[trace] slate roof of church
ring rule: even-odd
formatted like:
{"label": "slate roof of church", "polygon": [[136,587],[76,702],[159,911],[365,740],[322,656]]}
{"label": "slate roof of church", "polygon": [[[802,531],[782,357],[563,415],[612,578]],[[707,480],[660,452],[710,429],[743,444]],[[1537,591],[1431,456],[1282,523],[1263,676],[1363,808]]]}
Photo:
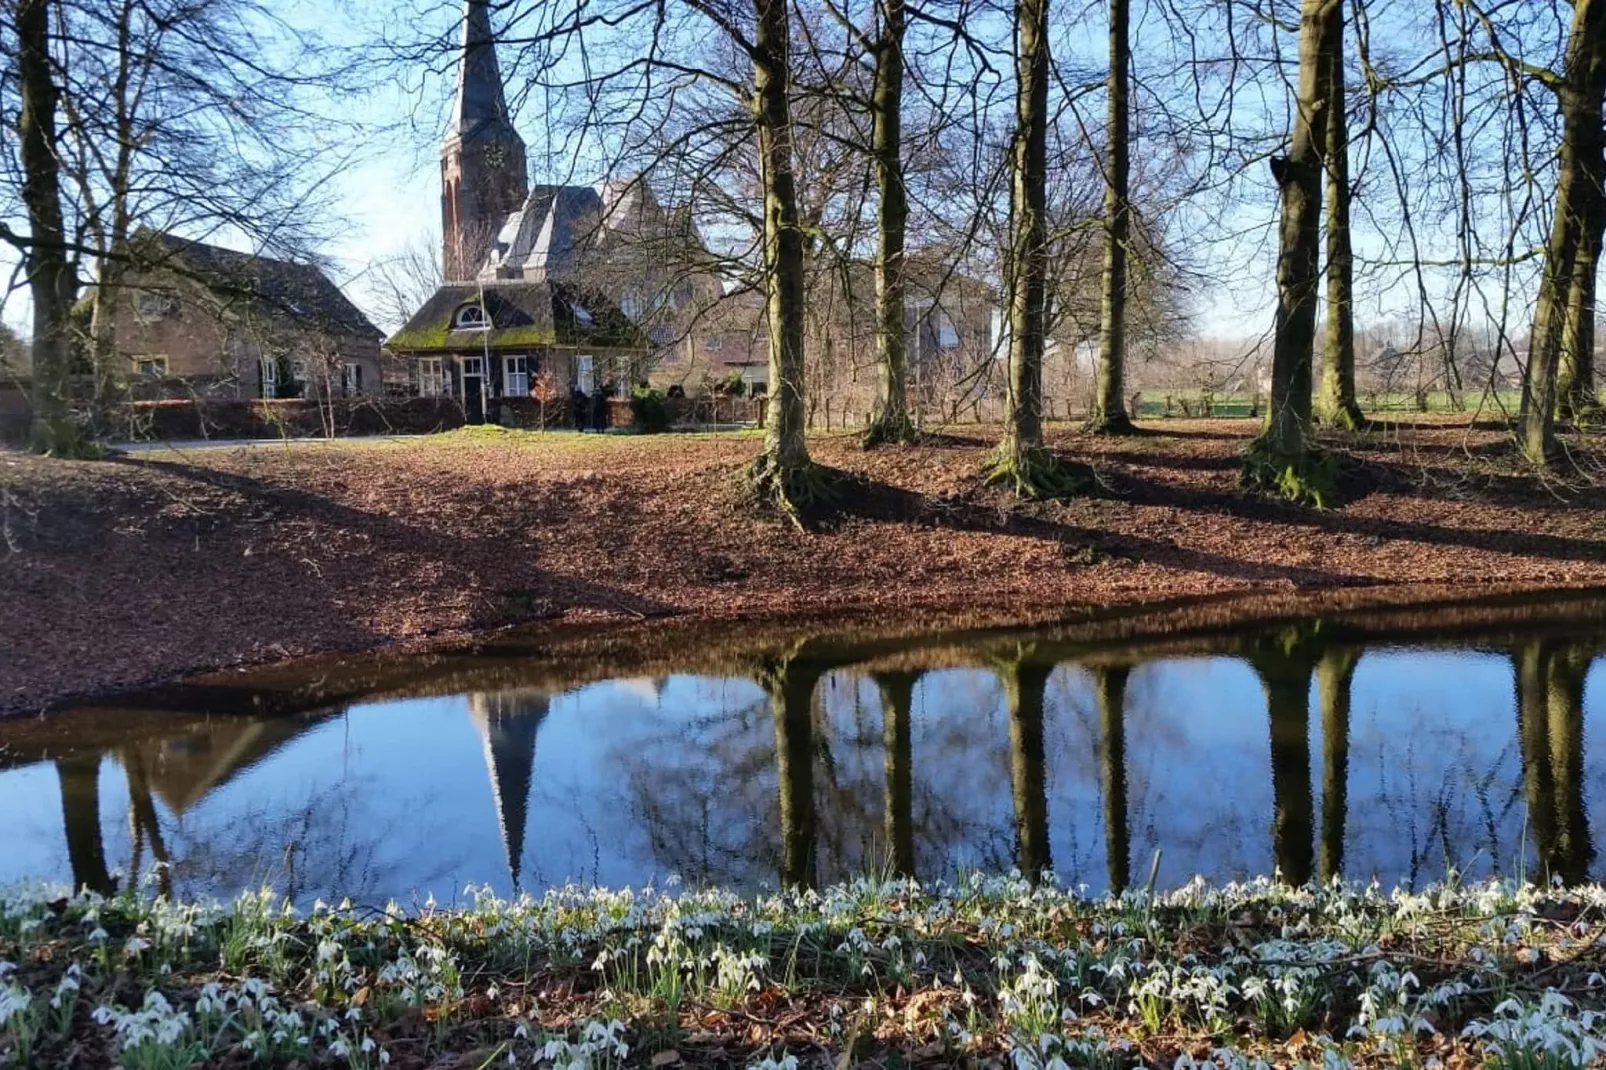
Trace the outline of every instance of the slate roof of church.
{"label": "slate roof of church", "polygon": [[[481,349],[516,349],[540,346],[619,348],[647,348],[646,335],[612,302],[598,294],[583,294],[571,284],[549,279],[535,282],[508,280],[443,284],[387,343],[388,348],[401,352],[469,352]],[[458,308],[483,301],[492,329],[457,329],[453,326]]]}
{"label": "slate roof of church", "polygon": [[[165,268],[208,287],[225,305],[233,301],[247,301],[258,311],[302,329],[344,333],[378,340],[384,335],[317,265],[237,251],[152,230],[140,230],[131,243],[141,271]],[[137,285],[148,289],[149,283],[142,279]]]}

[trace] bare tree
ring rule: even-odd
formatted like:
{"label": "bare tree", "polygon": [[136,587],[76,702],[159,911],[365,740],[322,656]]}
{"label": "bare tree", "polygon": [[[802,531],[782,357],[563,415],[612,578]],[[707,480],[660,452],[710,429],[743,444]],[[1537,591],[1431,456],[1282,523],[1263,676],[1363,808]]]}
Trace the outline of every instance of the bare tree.
{"label": "bare tree", "polygon": [[1009,332],[1008,388],[1004,432],[992,464],[990,480],[1008,485],[1021,497],[1054,497],[1074,490],[1070,476],[1044,444],[1042,432],[1042,381],[1046,331],[1048,248],[1046,218],[1048,95],[1050,76],[1050,46],[1048,38],[1049,0],[1017,0],[1013,8],[1015,41],[1016,106],[1011,148],[1009,246],[1005,271]]}
{"label": "bare tree", "polygon": [[52,68],[51,4],[46,0],[22,0],[15,6],[16,76],[18,94],[17,129],[23,175],[20,189],[29,227],[27,236],[15,235],[7,228],[5,238],[22,250],[33,304],[33,410],[32,449],[56,456],[85,456],[94,452],[80,425],[73,420],[69,405],[72,359],[69,319],[76,292],[76,280],[68,249],[62,208],[60,167],[57,151],[57,113],[59,94]]}
{"label": "bare tree", "polygon": [[1288,155],[1270,160],[1281,195],[1275,331],[1268,422],[1245,462],[1248,483],[1286,497],[1322,504],[1331,491],[1329,467],[1317,461],[1311,444],[1312,384],[1326,113],[1332,102],[1327,86],[1342,29],[1343,11],[1340,0],[1302,0],[1299,40],[1299,79],[1295,117]]}
{"label": "bare tree", "polygon": [[1326,119],[1324,131],[1327,172],[1327,318],[1323,369],[1316,406],[1317,417],[1333,426],[1356,431],[1364,422],[1356,396],[1353,265],[1350,231],[1350,200],[1349,151],[1345,91],[1343,22],[1340,16],[1329,62]]}
{"label": "bare tree", "polygon": [[[1524,455],[1534,464],[1547,464],[1555,451],[1555,415],[1560,401],[1558,382],[1564,353],[1573,348],[1572,371],[1568,380],[1575,394],[1583,388],[1582,354],[1572,347],[1592,342],[1596,260],[1606,213],[1601,183],[1606,179],[1606,137],[1602,124],[1602,107],[1606,92],[1606,1],[1576,0],[1563,73],[1555,85],[1564,124],[1557,160],[1557,183],[1552,225],[1530,339],[1529,362],[1522,395],[1520,440]],[[1577,326],[1569,326],[1569,313]]]}
{"label": "bare tree", "polygon": [[1129,71],[1131,60],[1129,36],[1130,0],[1109,0],[1109,70],[1107,78],[1108,138],[1105,195],[1105,252],[1102,287],[1099,364],[1091,426],[1101,433],[1122,434],[1133,431],[1124,396],[1125,380],[1128,253],[1131,207],[1129,198],[1130,170]]}

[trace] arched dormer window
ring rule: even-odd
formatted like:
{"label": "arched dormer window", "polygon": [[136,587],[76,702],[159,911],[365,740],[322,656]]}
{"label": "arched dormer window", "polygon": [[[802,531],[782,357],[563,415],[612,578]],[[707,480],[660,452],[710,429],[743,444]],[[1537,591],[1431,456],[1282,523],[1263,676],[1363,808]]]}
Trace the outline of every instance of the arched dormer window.
{"label": "arched dormer window", "polygon": [[468,303],[459,307],[454,314],[453,321],[453,328],[457,330],[487,330],[490,326],[490,321],[483,306],[475,303]]}

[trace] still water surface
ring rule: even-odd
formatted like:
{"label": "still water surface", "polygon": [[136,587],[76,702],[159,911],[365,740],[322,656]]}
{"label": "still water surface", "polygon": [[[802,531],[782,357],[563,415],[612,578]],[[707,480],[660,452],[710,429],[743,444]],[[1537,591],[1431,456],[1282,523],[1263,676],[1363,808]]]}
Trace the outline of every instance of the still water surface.
{"label": "still water surface", "polygon": [[1606,678],[1597,658],[1606,638],[1578,608],[1558,622],[1550,604],[1482,626],[1462,613],[1440,630],[1431,614],[1364,624],[1338,618],[1089,644],[1069,632],[989,632],[961,639],[877,640],[858,649],[851,635],[773,637],[732,655],[729,635],[706,649],[682,643],[648,675],[618,677],[592,667],[567,684],[547,667],[526,681],[504,655],[482,685],[463,671],[412,696],[321,702],[316,681],[243,713],[237,692],[215,709],[167,697],[0,725],[0,883],[39,877],[106,887],[136,872],[178,894],[223,894],[269,882],[297,899],[454,899],[468,883],[534,891],[569,881],[638,885],[667,878],[755,887],[897,869],[936,879],[969,870],[1048,869],[1093,891],[1147,881],[1157,855],[1160,885],[1281,872],[1296,881],[1330,876],[1418,885],[1458,871],[1579,879],[1604,872],[1594,847],[1606,834]]}

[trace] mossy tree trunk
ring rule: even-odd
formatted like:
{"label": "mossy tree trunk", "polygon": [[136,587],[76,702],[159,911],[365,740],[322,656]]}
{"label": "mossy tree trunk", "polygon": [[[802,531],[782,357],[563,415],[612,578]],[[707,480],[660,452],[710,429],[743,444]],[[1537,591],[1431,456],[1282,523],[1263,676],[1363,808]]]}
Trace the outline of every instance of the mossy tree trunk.
{"label": "mossy tree trunk", "polygon": [[1106,236],[1101,305],[1100,344],[1091,428],[1101,433],[1124,434],[1134,431],[1125,403],[1126,324],[1131,203],[1129,194],[1130,172],[1129,70],[1130,66],[1129,0],[1109,0],[1109,69],[1107,75],[1107,154],[1104,206]]}
{"label": "mossy tree trunk", "polygon": [[1042,389],[1045,342],[1048,263],[1046,216],[1046,186],[1047,102],[1050,73],[1050,47],[1048,37],[1049,0],[1017,0],[1013,8],[1016,76],[1016,118],[1011,150],[1010,238],[1005,275],[1010,337],[1004,434],[992,462],[990,480],[1006,485],[1021,497],[1053,497],[1072,490],[1068,477],[1044,445],[1042,433]]}
{"label": "mossy tree trunk", "polygon": [[1044,727],[1047,682],[1051,673],[1051,667],[1030,664],[1023,660],[1000,664],[997,671],[1005,692],[1010,734],[1011,762],[1011,781],[1016,827],[1017,865],[1026,878],[1034,881],[1053,867],[1048,832]]}
{"label": "mossy tree trunk", "polygon": [[1294,126],[1288,156],[1272,160],[1272,170],[1280,191],[1279,255],[1277,269],[1277,303],[1267,426],[1251,450],[1247,477],[1252,486],[1276,490],[1291,498],[1303,497],[1300,485],[1309,462],[1314,339],[1315,333],[1324,157],[1330,102],[1327,84],[1341,33],[1343,13],[1340,0],[1303,0],[1299,38],[1299,75]]}
{"label": "mossy tree trunk", "polygon": [[805,269],[803,234],[799,219],[793,162],[793,131],[790,104],[790,24],[787,0],[755,0],[755,30],[752,45],[754,76],[752,107],[757,132],[764,213],[763,256],[765,273],[769,358],[770,399],[767,406],[764,450],[748,469],[760,502],[776,506],[801,524],[802,511],[821,493],[820,474],[811,461],[806,444],[804,365]]}
{"label": "mossy tree trunk", "polygon": [[1594,272],[1582,273],[1589,256],[1590,237],[1600,229],[1603,209],[1600,188],[1606,168],[1603,158],[1602,102],[1606,91],[1606,0],[1575,0],[1563,75],[1557,88],[1564,127],[1557,160],[1557,184],[1553,218],[1530,338],[1529,356],[1519,414],[1519,445],[1530,464],[1547,465],[1555,452],[1555,416],[1561,401],[1558,388],[1563,353],[1573,332],[1568,331],[1569,308],[1594,306]]}
{"label": "mossy tree trunk", "polygon": [[1358,656],[1354,650],[1333,650],[1324,655],[1316,669],[1316,675],[1322,734],[1321,803],[1321,832],[1317,874],[1324,883],[1342,877],[1347,810],[1348,754],[1353,682]]}
{"label": "mossy tree trunk", "polygon": [[1353,257],[1350,228],[1351,196],[1349,173],[1347,123],[1345,104],[1344,31],[1340,16],[1331,53],[1326,90],[1328,98],[1325,127],[1327,252],[1327,314],[1323,369],[1315,413],[1326,424],[1352,431],[1363,427],[1364,418],[1359,407],[1355,379],[1355,336],[1353,310]]}
{"label": "mossy tree trunk", "polygon": [[905,241],[909,209],[901,155],[905,17],[904,0],[878,0],[880,32],[874,42],[875,66],[871,100],[872,120],[872,147],[878,191],[878,244],[875,263],[876,285],[877,395],[865,445],[911,442],[916,436],[908,405],[908,368],[905,333]]}
{"label": "mossy tree trunk", "polygon": [[1129,670],[1124,667],[1094,670],[1093,679],[1100,726],[1108,891],[1118,894],[1128,888],[1130,881],[1130,842],[1126,769],[1125,702]]}
{"label": "mossy tree trunk", "polygon": [[1595,380],[1596,372],[1594,354],[1597,304],[1596,281],[1606,226],[1606,209],[1600,189],[1592,184],[1586,190],[1587,198],[1592,202],[1586,216],[1585,232],[1570,286],[1566,333],[1558,374],[1558,415],[1565,419],[1578,420],[1597,414],[1601,407]]}
{"label": "mossy tree trunk", "polygon": [[14,9],[18,144],[23,175],[21,197],[28,222],[28,241],[24,261],[32,304],[32,358],[33,369],[31,449],[57,456],[84,456],[94,452],[71,410],[73,354],[69,323],[76,290],[76,273],[67,251],[60,190],[61,178],[56,125],[59,91],[53,80],[50,25],[52,5],[45,0],[19,0]]}
{"label": "mossy tree trunk", "polygon": [[915,876],[915,853],[912,823],[912,735],[911,716],[913,692],[919,674],[904,672],[875,673],[873,677],[880,693],[883,722],[884,762],[884,832],[891,868],[899,876]]}

